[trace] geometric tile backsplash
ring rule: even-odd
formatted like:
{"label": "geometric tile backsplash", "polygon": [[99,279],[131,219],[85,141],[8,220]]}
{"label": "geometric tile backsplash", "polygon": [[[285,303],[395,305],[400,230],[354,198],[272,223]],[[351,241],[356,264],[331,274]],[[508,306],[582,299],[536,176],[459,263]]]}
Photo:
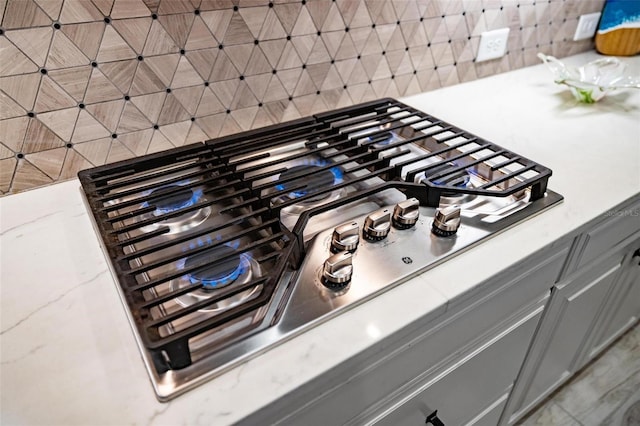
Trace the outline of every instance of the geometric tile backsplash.
{"label": "geometric tile backsplash", "polygon": [[[601,11],[604,0],[517,1],[513,0],[279,0],[0,0],[0,194],[13,193],[73,177],[82,169],[287,120],[380,97],[400,97],[459,83],[537,63],[536,53],[540,51],[562,57],[593,48],[592,41],[571,41],[580,14]],[[509,26],[508,54],[497,60],[475,63],[480,32]]]}

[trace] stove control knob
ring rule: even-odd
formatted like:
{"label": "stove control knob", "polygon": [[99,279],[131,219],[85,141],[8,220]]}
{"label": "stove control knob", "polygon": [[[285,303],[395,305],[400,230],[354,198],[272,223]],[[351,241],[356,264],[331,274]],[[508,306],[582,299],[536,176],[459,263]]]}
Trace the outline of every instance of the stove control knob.
{"label": "stove control knob", "polygon": [[392,217],[393,225],[399,229],[408,229],[414,226],[417,222],[420,214],[419,209],[419,201],[415,198],[411,198],[397,204],[396,205]]}
{"label": "stove control knob", "polygon": [[357,222],[352,222],[350,223],[342,224],[334,229],[331,241],[331,250],[334,252],[347,251],[352,252],[356,250],[360,239],[359,234],[359,228]]}
{"label": "stove control knob", "polygon": [[432,233],[440,237],[447,237],[456,233],[460,225],[461,220],[460,215],[461,211],[459,207],[455,205],[440,209],[437,208],[432,226]]}
{"label": "stove control knob", "polygon": [[346,251],[342,251],[331,256],[325,261],[322,274],[322,283],[328,288],[336,290],[344,288],[351,279],[353,271],[352,260],[352,253]]}
{"label": "stove control knob", "polygon": [[387,237],[390,230],[391,218],[389,210],[385,208],[374,212],[367,216],[364,223],[363,232],[364,238],[370,241],[380,241]]}

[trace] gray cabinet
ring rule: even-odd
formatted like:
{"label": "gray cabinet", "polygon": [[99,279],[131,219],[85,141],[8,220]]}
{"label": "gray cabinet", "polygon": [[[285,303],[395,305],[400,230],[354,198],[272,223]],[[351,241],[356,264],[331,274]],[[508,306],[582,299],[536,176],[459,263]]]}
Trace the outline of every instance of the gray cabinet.
{"label": "gray cabinet", "polygon": [[640,319],[640,240],[636,244],[632,244],[630,249],[626,250],[626,255],[622,263],[622,269],[616,282],[611,296],[605,309],[606,315],[602,319],[586,349],[579,366],[581,367],[600,353],[618,337]]}
{"label": "gray cabinet", "polygon": [[577,358],[581,348],[594,326],[605,299],[610,292],[613,284],[621,268],[621,256],[617,254],[602,262],[594,264],[590,268],[554,287],[549,305],[546,309],[544,319],[534,341],[517,387],[514,391],[509,407],[514,414],[513,418],[518,418],[554,390],[577,370]]}
{"label": "gray cabinet", "polygon": [[[513,424],[589,362],[636,322],[640,316],[640,223],[637,216],[624,215],[614,215],[587,229],[576,240],[565,275],[561,281],[553,287],[550,302],[546,309],[501,418],[500,424]],[[640,206],[636,205],[620,212],[637,212]]]}
{"label": "gray cabinet", "polygon": [[[381,422],[397,408],[404,407],[403,402],[424,390],[425,404],[440,410],[447,425],[455,424],[459,418],[469,425],[495,425],[503,409],[549,295],[549,290],[557,280],[568,255],[570,244],[568,240],[543,249],[536,255],[483,283],[481,288],[450,305],[444,315],[411,324],[408,329],[380,342],[367,353],[345,363],[244,420],[240,424],[319,425],[360,425]],[[409,420],[418,415],[412,402],[403,409],[409,410]],[[416,424],[424,424],[425,416]],[[461,398],[466,402],[459,405]]]}
{"label": "gray cabinet", "polygon": [[443,371],[412,390],[403,389],[407,395],[371,423],[382,426],[412,426],[423,425],[427,416],[437,410],[439,419],[447,425],[472,425],[489,424],[496,420],[503,402],[516,377],[528,346],[540,318],[546,297],[510,326]]}

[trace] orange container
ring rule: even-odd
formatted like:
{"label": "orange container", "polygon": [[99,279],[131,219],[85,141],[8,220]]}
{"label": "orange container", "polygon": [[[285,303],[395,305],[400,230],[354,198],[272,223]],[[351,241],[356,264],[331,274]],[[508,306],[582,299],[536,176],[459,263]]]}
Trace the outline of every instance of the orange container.
{"label": "orange container", "polygon": [[600,53],[607,55],[622,56],[630,56],[640,53],[640,1],[636,0],[607,0],[604,7],[598,30],[595,37],[596,50]]}

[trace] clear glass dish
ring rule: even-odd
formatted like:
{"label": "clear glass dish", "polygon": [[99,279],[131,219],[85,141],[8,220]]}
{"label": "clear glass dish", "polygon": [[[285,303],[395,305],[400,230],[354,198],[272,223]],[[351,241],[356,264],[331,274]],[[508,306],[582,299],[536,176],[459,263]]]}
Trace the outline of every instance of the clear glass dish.
{"label": "clear glass dish", "polygon": [[626,64],[615,58],[608,58],[598,59],[577,68],[566,66],[555,57],[538,53],[538,57],[544,62],[553,74],[555,83],[567,85],[577,100],[584,103],[593,103],[598,101],[611,91],[629,88],[640,89],[640,77],[636,76],[625,75]]}

